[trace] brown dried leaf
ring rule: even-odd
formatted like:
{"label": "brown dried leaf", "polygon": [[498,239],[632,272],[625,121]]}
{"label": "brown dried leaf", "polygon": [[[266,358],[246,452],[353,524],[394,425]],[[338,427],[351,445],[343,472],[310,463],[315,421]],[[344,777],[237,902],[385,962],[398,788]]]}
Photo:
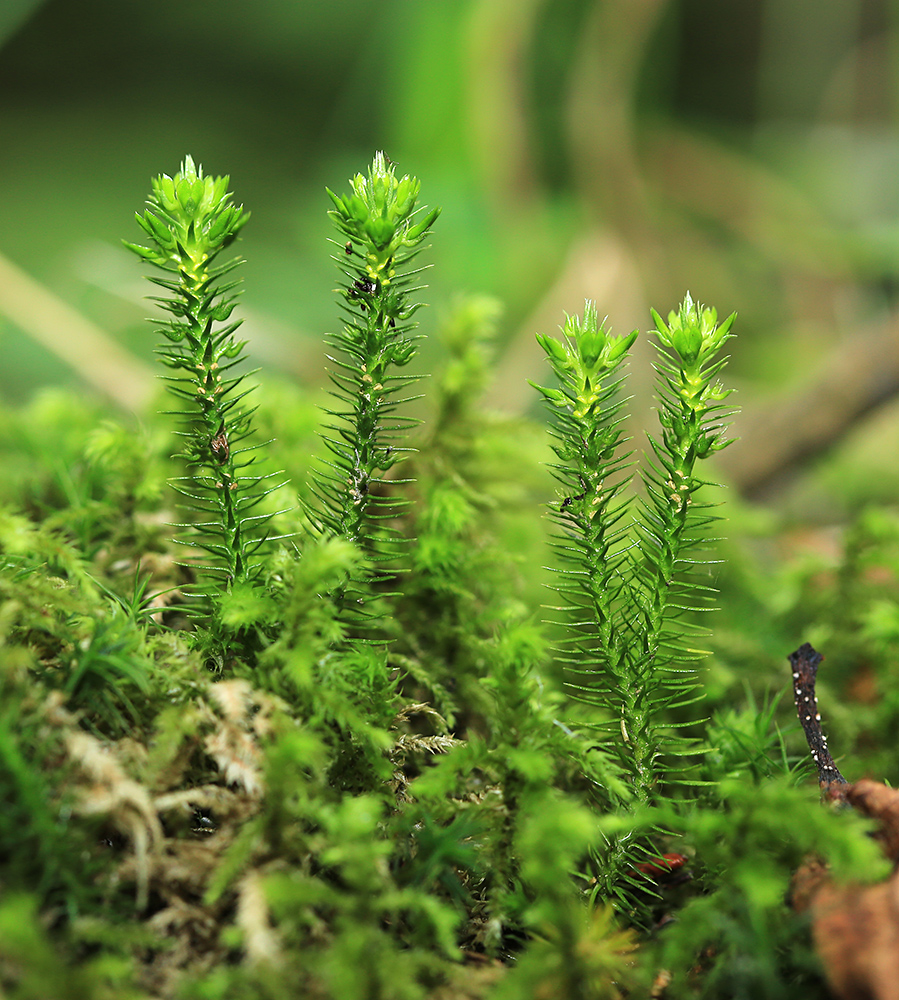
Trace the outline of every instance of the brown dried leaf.
{"label": "brown dried leaf", "polygon": [[797,913],[805,913],[811,906],[815,896],[822,887],[830,881],[830,875],[829,866],[820,857],[814,856],[806,859],[792,877],[790,892],[790,904]]}
{"label": "brown dried leaf", "polygon": [[895,872],[886,882],[871,886],[837,886],[827,883],[820,888],[812,903],[814,941],[832,989],[840,1000],[899,1000],[899,876]]}
{"label": "brown dried leaf", "polygon": [[[893,872],[889,879],[876,885],[835,885],[830,879],[825,865],[819,859],[810,859],[799,869],[793,879],[792,903],[799,912],[810,909],[815,946],[834,994],[841,1000],[899,1000],[899,870]],[[845,787],[845,799],[860,812],[878,821],[879,829],[876,835],[886,856],[895,862],[899,859],[899,792],[874,781],[863,780]]]}
{"label": "brown dried leaf", "polygon": [[845,794],[848,802],[865,815],[877,820],[880,825],[876,835],[881,844],[886,856],[893,862],[899,861],[899,790],[890,788],[880,783],[867,779],[862,779],[848,787]]}

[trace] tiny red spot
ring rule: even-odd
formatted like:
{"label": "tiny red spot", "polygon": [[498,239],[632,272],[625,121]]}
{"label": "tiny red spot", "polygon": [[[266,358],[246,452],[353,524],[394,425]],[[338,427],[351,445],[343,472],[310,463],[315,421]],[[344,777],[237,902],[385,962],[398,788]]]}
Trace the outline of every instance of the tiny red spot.
{"label": "tiny red spot", "polygon": [[682,868],[688,861],[687,857],[678,853],[667,853],[649,862],[638,863],[636,866],[641,872],[657,881]]}

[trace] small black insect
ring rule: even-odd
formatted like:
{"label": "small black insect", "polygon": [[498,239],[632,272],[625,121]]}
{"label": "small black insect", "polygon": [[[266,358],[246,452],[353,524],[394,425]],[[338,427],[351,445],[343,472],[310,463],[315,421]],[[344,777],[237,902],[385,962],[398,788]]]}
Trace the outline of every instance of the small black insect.
{"label": "small black insect", "polygon": [[193,823],[192,832],[197,833],[210,834],[215,832],[217,827],[213,819],[203,810],[195,806],[193,808]]}
{"label": "small black insect", "polygon": [[560,511],[571,505],[573,502],[582,500],[586,496],[590,489],[589,485],[582,475],[578,474],[578,478],[584,491],[579,494],[565,498],[560,507]]}
{"label": "small black insect", "polygon": [[350,298],[356,298],[360,295],[376,295],[379,289],[379,285],[377,281],[367,277],[356,279],[348,292]]}
{"label": "small black insect", "polygon": [[353,244],[348,240],[344,247],[346,254],[351,255],[353,252]]}

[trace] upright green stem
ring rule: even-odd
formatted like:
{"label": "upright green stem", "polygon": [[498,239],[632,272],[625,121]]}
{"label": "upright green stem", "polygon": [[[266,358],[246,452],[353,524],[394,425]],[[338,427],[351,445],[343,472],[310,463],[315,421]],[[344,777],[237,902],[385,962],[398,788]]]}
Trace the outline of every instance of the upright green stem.
{"label": "upright green stem", "polygon": [[567,493],[551,514],[562,530],[552,542],[560,558],[558,591],[568,602],[559,608],[570,630],[559,650],[575,696],[598,707],[604,715],[595,727],[608,735],[630,777],[638,801],[651,802],[663,772],[662,755],[683,752],[684,743],[666,732],[661,716],[665,709],[690,701],[695,683],[692,670],[682,665],[696,654],[681,644],[682,628],[671,623],[686,608],[685,599],[701,606],[713,591],[686,573],[688,550],[698,542],[701,528],[714,518],[698,515],[693,495],[702,483],[695,475],[695,463],[726,444],[722,424],[710,422],[721,413],[725,392],[711,382],[725,361],[713,358],[727,338],[732,318],[718,328],[714,311],[697,308],[689,297],[667,326],[653,313],[661,346],[659,363],[661,440],[651,439],[654,460],[645,478],[647,491],[635,537],[628,538],[627,501],[620,500],[628,456],[619,454],[623,442],[619,367],[637,334],[614,341],[597,321],[595,306],[588,302],[583,320],[568,318],[561,340],[537,335],[559,380],[559,389],[537,387],[554,411],[557,462],[551,469]]}
{"label": "upright green stem", "polygon": [[348,318],[341,332],[328,338],[335,351],[330,375],[340,407],[326,411],[336,421],[328,426],[325,442],[330,454],[325,466],[314,475],[312,489],[316,500],[308,506],[311,519],[321,534],[353,541],[376,567],[374,576],[383,575],[383,565],[395,556],[398,539],[390,523],[406,501],[390,493],[384,476],[405,454],[401,436],[418,421],[395,413],[404,400],[396,397],[417,377],[394,374],[396,369],[406,366],[415,355],[414,314],[420,306],[411,300],[414,279],[421,270],[410,268],[440,210],[435,208],[418,219],[419,180],[408,176],[397,179],[394,166],[379,152],[366,175],[359,174],[351,181],[352,193],[343,196],[327,191],[335,207],[329,213],[342,238],[335,258],[343,274],[341,304]]}
{"label": "upright green stem", "polygon": [[667,734],[663,740],[657,717],[665,710],[697,699],[695,674],[691,664],[699,654],[684,644],[685,625],[673,625],[684,611],[709,609],[716,593],[708,582],[691,574],[691,552],[701,543],[706,526],[717,519],[694,496],[705,481],[696,476],[696,464],[731,443],[725,436],[727,411],[724,401],[730,393],[714,380],[728,360],[717,356],[729,337],[734,315],[718,326],[716,311],[695,305],[688,293],[678,312],[669,313],[667,326],[653,309],[658,341],[658,412],[662,431],[660,440],[649,436],[654,459],[643,472],[646,495],[638,528],[640,558],[636,562],[634,577],[640,591],[638,627],[632,631],[636,684],[632,706],[635,747],[641,782],[648,782],[645,794],[650,797],[661,774],[660,753],[685,753]]}
{"label": "upright green stem", "polygon": [[150,278],[169,294],[154,299],[172,318],[155,323],[167,342],[156,351],[172,374],[165,376],[170,392],[183,403],[175,414],[183,423],[178,433],[185,443],[180,455],[186,462],[189,475],[174,479],[171,484],[199,517],[181,526],[190,536],[176,541],[205,551],[208,562],[190,564],[212,582],[211,598],[238,585],[252,585],[261,566],[252,556],[266,540],[265,528],[275,513],[251,513],[279,484],[267,485],[278,473],[265,475],[241,474],[254,464],[257,445],[249,444],[251,412],[238,405],[251,389],[240,388],[248,374],[230,374],[243,360],[244,343],[233,338],[242,321],[228,322],[236,302],[238,281],[221,280],[242,262],[238,259],[214,266],[219,254],[235,240],[249,215],[232,203],[227,177],[207,177],[188,156],[177,175],[154,177],[147,210],[136,220],[151,241],[150,248],[126,243],[132,251],[170,276]]}
{"label": "upright green stem", "polygon": [[560,460],[550,468],[567,493],[550,512],[562,531],[553,537],[553,546],[560,558],[558,592],[567,602],[556,609],[572,630],[558,657],[566,666],[574,694],[592,702],[614,700],[629,680],[620,605],[626,562],[624,538],[627,503],[617,499],[628,478],[622,476],[628,456],[618,454],[623,440],[619,370],[637,334],[615,339],[598,322],[594,303],[587,302],[582,322],[576,317],[567,318],[562,340],[537,335],[560,382],[559,389],[535,386],[554,410],[553,449]]}

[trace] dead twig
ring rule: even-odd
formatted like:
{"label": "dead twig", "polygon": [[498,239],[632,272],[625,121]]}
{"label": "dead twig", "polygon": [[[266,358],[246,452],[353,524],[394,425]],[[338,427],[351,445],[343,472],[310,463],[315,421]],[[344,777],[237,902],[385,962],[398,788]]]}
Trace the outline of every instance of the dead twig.
{"label": "dead twig", "polygon": [[824,657],[807,642],[788,657],[792,668],[794,697],[800,722],[807,740],[812,758],[817,768],[820,788],[828,799],[844,799],[847,782],[838,769],[829,751],[826,738],[823,734],[815,689],[817,670]]}

